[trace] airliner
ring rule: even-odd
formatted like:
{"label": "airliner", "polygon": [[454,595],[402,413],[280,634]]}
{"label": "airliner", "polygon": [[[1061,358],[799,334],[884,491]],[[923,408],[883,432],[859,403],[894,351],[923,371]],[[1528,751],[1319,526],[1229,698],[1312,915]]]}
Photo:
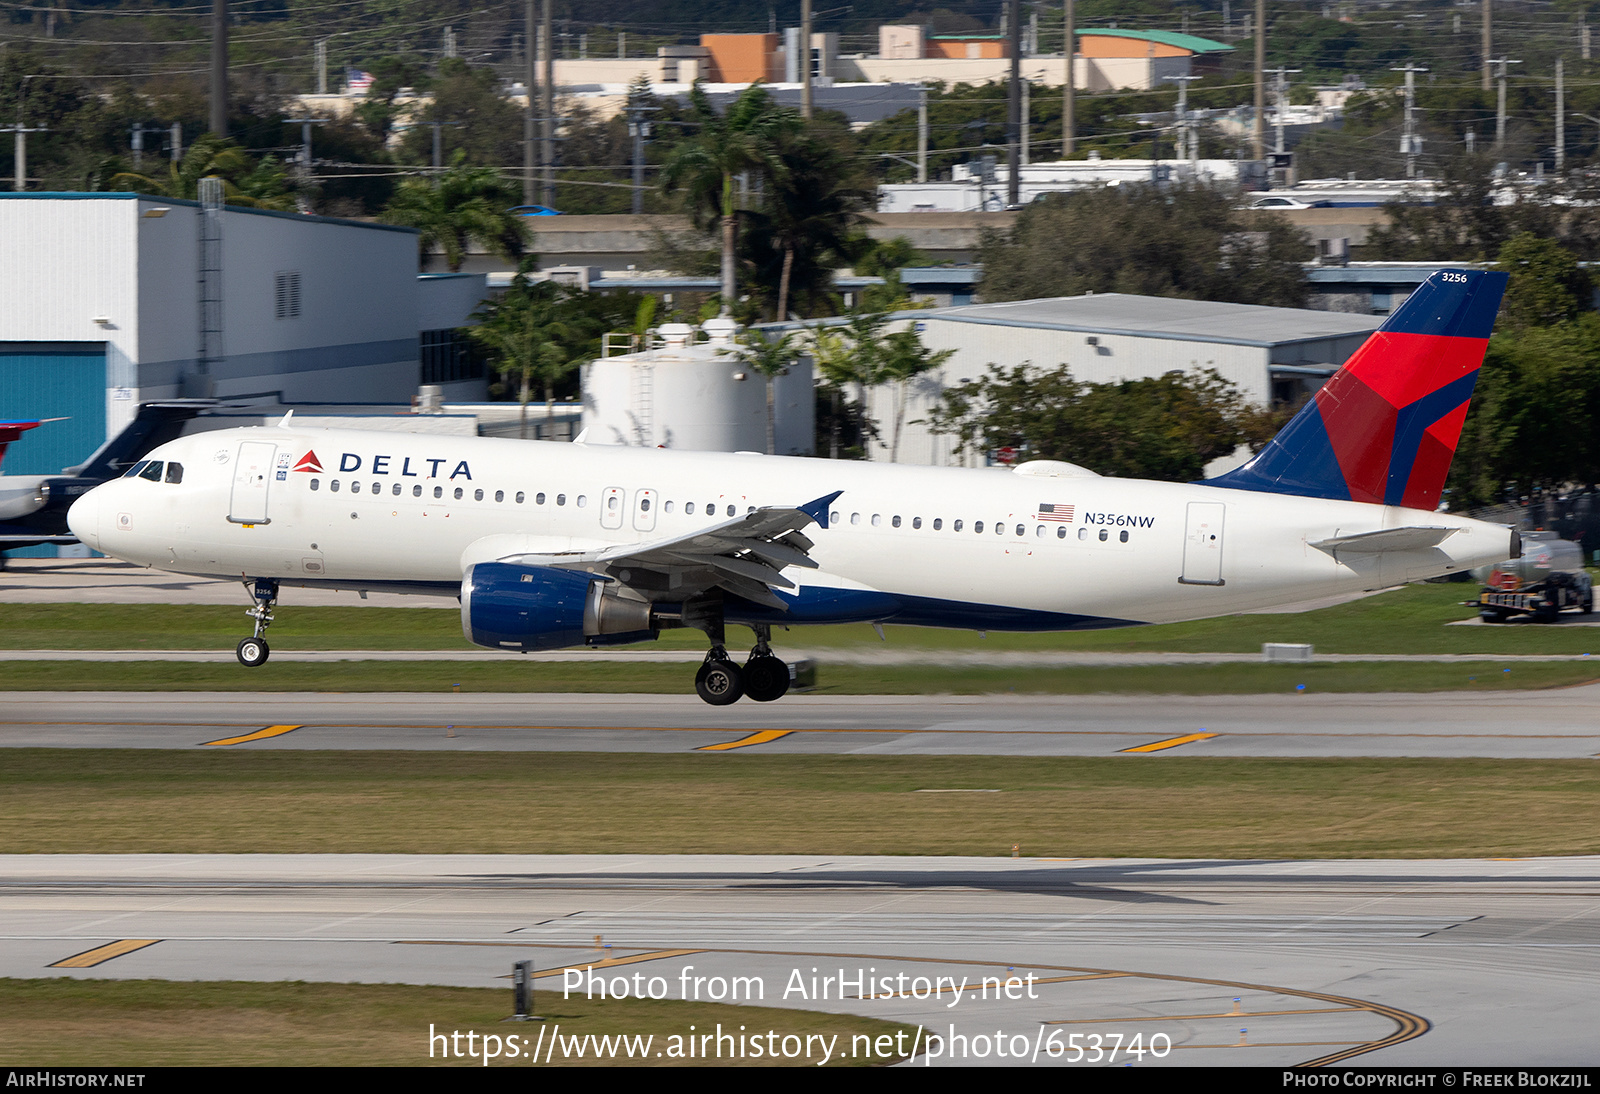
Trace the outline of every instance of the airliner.
{"label": "airliner", "polygon": [[[84,543],[121,559],[167,572],[242,579],[253,597],[254,632],[235,651],[246,667],[268,660],[266,633],[281,586],[396,591],[458,598],[464,636],[481,647],[523,651],[650,641],[664,628],[697,627],[710,642],[695,688],[708,704],[776,700],[789,689],[790,669],[770,648],[773,626],[867,622],[1018,632],[1099,628],[1213,617],[1402,584],[1520,556],[1516,531],[1436,510],[1507,278],[1504,273],[1448,270],[1432,274],[1278,434],[1241,468],[1196,484],[1105,478],[1069,463],[1036,459],[1008,469],[958,469],[633,447],[296,428],[290,412],[279,425],[211,432],[173,440],[73,504],[68,522]],[[755,645],[741,666],[728,654],[725,626],[750,627]]]}

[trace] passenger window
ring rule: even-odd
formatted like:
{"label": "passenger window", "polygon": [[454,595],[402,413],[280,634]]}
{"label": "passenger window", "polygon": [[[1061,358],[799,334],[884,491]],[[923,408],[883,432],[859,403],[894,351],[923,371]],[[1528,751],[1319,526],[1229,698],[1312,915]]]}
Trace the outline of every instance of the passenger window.
{"label": "passenger window", "polygon": [[901,527],[902,519],[899,515],[895,515],[892,519],[891,523],[893,527],[897,528]]}
{"label": "passenger window", "polygon": [[138,477],[154,482],[160,482],[163,467],[163,461],[150,461]]}
{"label": "passenger window", "polygon": [[464,489],[459,487],[454,489],[454,500],[462,500],[464,496]]}
{"label": "passenger window", "polygon": [[419,484],[413,486],[413,497],[422,497],[423,487]]}
{"label": "passenger window", "polygon": [[1039,538],[1044,538],[1046,533],[1046,529],[1045,525],[1041,524],[1036,526],[1036,536]]}
{"label": "passenger window", "polygon": [[932,526],[934,530],[942,530],[942,518],[934,518]]}
{"label": "passenger window", "polygon": [[614,495],[607,498],[607,506],[608,510],[615,511],[618,507],[618,498]]}
{"label": "passenger window", "polygon": [[853,525],[859,525],[861,517],[860,513],[851,513],[850,523]]}
{"label": "passenger window", "polygon": [[546,502],[546,495],[542,492],[537,492],[535,499],[536,504],[543,506]]}
{"label": "passenger window", "polygon": [[871,520],[872,527],[877,527],[881,526],[881,514],[873,514]]}
{"label": "passenger window", "polygon": [[953,522],[953,531],[960,532],[963,530],[964,522],[958,519]]}
{"label": "passenger window", "polygon": [[402,484],[397,482],[392,485],[392,496],[399,496],[402,491]]}
{"label": "passenger window", "polygon": [[362,485],[358,482],[352,482],[350,485],[351,492],[358,494],[362,492]]}
{"label": "passenger window", "polygon": [[498,503],[504,500],[504,490],[497,490],[494,496],[494,500]]}
{"label": "passenger window", "polygon": [[433,489],[433,497],[436,499],[442,498],[443,494],[443,488],[439,486],[435,486]]}
{"label": "passenger window", "polygon": [[149,461],[138,461],[125,472],[123,477],[138,477]]}
{"label": "passenger window", "polygon": [[481,488],[474,491],[474,500],[481,502],[484,498],[484,492]]}
{"label": "passenger window", "polygon": [[320,490],[320,481],[316,478],[312,478],[309,483],[310,490],[314,492]]}
{"label": "passenger window", "polygon": [[684,510],[686,515],[693,515],[695,510],[695,503],[689,502],[685,504]]}
{"label": "passenger window", "polygon": [[641,512],[648,512],[651,505],[650,499],[646,498],[640,500],[640,508]]}
{"label": "passenger window", "polygon": [[707,516],[714,517],[716,516],[716,508],[714,503],[708,503],[705,507],[705,512]]}
{"label": "passenger window", "polygon": [[837,524],[841,518],[841,513],[835,510],[830,512],[830,524]]}
{"label": "passenger window", "polygon": [[1058,539],[1065,539],[1066,537],[1067,529],[1063,526],[1058,526],[1057,531],[1057,535]]}
{"label": "passenger window", "polygon": [[1078,530],[1078,539],[1081,541],[1087,540],[1088,536],[1088,527],[1083,527]]}
{"label": "passenger window", "polygon": [[576,499],[576,505],[578,508],[582,508],[586,507],[587,499],[585,495],[579,495]]}
{"label": "passenger window", "polygon": [[1098,537],[1099,541],[1104,542],[1108,540],[1109,536],[1108,530],[1104,528],[1099,529]]}
{"label": "passenger window", "polygon": [[664,513],[671,514],[674,510],[674,504],[671,500],[664,503]]}
{"label": "passenger window", "polygon": [[1022,523],[1015,526],[1015,534],[1022,537],[1025,533],[1025,527]]}
{"label": "passenger window", "polygon": [[515,502],[522,505],[525,501],[525,492],[518,491],[515,496]]}
{"label": "passenger window", "polygon": [[168,462],[166,470],[165,481],[170,484],[181,484],[183,479],[183,469],[181,464],[176,462]]}
{"label": "passenger window", "polygon": [[913,529],[921,529],[922,525],[922,517],[914,517],[912,524]]}
{"label": "passenger window", "polygon": [[1119,542],[1126,543],[1129,539],[1129,533],[1126,529],[1119,533]]}
{"label": "passenger window", "polygon": [[974,534],[981,534],[984,530],[984,522],[978,521],[973,524]]}
{"label": "passenger window", "polygon": [[330,492],[338,492],[340,489],[340,480],[331,480],[330,485]]}
{"label": "passenger window", "polygon": [[372,482],[371,491],[374,495],[380,495],[383,491],[383,484],[378,482]]}
{"label": "passenger window", "polygon": [[732,517],[736,515],[736,509],[734,505],[731,504],[727,506],[726,512],[728,517]]}
{"label": "passenger window", "polygon": [[558,494],[556,497],[555,502],[557,506],[564,506],[566,502],[566,494]]}

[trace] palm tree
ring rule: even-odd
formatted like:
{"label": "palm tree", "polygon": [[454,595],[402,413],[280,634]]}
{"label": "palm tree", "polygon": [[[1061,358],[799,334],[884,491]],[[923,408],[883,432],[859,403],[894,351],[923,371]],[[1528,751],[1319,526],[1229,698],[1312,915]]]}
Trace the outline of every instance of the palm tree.
{"label": "palm tree", "polygon": [[154,196],[197,200],[199,179],[218,176],[223,182],[224,204],[287,211],[295,209],[294,187],[276,160],[270,154],[257,161],[231,140],[208,134],[196,140],[179,162],[170,165],[165,175],[124,172],[113,174],[106,184],[110,190],[130,190]]}
{"label": "palm tree", "polygon": [[905,409],[906,395],[909,382],[917,376],[939,367],[955,353],[954,348],[933,352],[924,345],[914,325],[886,336],[882,341],[881,362],[881,378],[896,383],[896,398],[895,417],[890,448],[891,462],[897,462]]}
{"label": "palm tree", "polygon": [[782,143],[778,157],[784,171],[768,186],[764,210],[757,216],[751,237],[777,260],[776,320],[788,318],[790,298],[798,288],[813,298],[830,288],[830,256],[843,265],[871,199],[867,191],[850,185],[850,166],[836,145],[808,133]]}
{"label": "palm tree", "polygon": [[450,272],[459,272],[473,240],[510,261],[521,256],[528,231],[522,216],[509,211],[521,201],[521,189],[503,179],[495,169],[467,167],[464,154],[458,151],[449,168],[433,180],[411,179],[404,181],[382,215],[388,222],[419,229],[420,262],[424,269],[433,249],[442,248]]}
{"label": "palm tree", "polygon": [[505,294],[495,302],[487,302],[474,315],[480,324],[466,329],[469,337],[487,349],[497,371],[520,380],[519,436],[527,438],[527,410],[535,380],[543,386],[548,420],[553,420],[553,389],[556,382],[576,365],[564,343],[571,341],[575,334],[567,319],[566,290],[552,282],[531,282],[520,271]]}
{"label": "palm tree", "polygon": [[762,374],[766,380],[766,450],[769,455],[775,454],[775,394],[774,387],[776,378],[785,374],[800,354],[796,334],[792,332],[777,338],[770,337],[763,332],[751,330],[740,335],[738,349],[724,352],[730,353],[742,363]]}
{"label": "palm tree", "polygon": [[700,81],[696,81],[689,96],[700,134],[680,147],[663,170],[662,185],[667,192],[685,191],[696,225],[708,231],[720,228],[722,239],[721,278],[721,315],[728,315],[736,298],[737,204],[736,179],[751,172],[766,181],[781,178],[785,169],[776,151],[783,136],[798,132],[802,124],[797,114],[775,104],[766,90],[757,83],[742,92],[723,115],[716,113]]}

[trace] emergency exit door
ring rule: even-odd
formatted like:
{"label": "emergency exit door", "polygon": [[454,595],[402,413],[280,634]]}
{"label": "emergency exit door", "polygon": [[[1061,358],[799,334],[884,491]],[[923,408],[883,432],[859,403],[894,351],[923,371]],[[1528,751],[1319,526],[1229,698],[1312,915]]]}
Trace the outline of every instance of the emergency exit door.
{"label": "emergency exit door", "polygon": [[1225,582],[1221,575],[1225,507],[1224,503],[1204,502],[1190,502],[1187,507],[1182,576],[1177,580],[1183,584],[1222,586]]}
{"label": "emergency exit door", "polygon": [[244,524],[268,524],[268,498],[273,471],[273,460],[277,445],[270,443],[247,441],[240,444],[237,457],[228,518],[229,522]]}

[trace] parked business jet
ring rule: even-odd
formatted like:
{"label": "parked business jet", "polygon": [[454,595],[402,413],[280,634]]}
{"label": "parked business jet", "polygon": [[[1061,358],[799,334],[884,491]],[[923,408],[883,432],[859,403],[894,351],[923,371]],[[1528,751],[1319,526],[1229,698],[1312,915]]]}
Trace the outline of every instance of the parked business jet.
{"label": "parked business jet", "polygon": [[[778,699],[789,687],[789,670],[768,645],[773,625],[875,622],[1018,631],[1095,628],[1209,617],[1396,585],[1518,556],[1515,531],[1435,510],[1506,280],[1504,273],[1445,271],[1433,274],[1248,465],[1198,485],[1117,480],[1057,461],[1030,461],[1007,472],[638,448],[296,428],[287,414],[281,426],[213,432],[174,440],[74,504],[69,523],[85,543],[127,561],[186,574],[241,577],[253,591],[255,630],[236,650],[247,667],[267,661],[265,633],[281,585],[385,590],[458,596],[464,634],[480,646],[521,651],[651,640],[666,626],[704,630],[711,646],[695,684],[707,703]],[[726,624],[752,628],[755,647],[741,668],[726,652]]]}

